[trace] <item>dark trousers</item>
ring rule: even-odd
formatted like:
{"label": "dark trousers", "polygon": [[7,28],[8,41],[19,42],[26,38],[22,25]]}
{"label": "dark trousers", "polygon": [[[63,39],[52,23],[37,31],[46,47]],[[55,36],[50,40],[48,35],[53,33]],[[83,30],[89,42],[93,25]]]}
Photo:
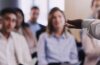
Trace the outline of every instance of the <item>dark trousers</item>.
{"label": "dark trousers", "polygon": [[66,62],[62,63],[50,63],[47,65],[72,65],[70,63]]}
{"label": "dark trousers", "polygon": [[32,57],[33,58],[37,57],[37,52],[36,52],[31,55]]}
{"label": "dark trousers", "polygon": [[97,61],[99,62],[95,65],[100,65],[100,61]]}
{"label": "dark trousers", "polygon": [[[31,54],[32,58],[37,58],[37,52],[33,53],[32,56]],[[37,65],[38,65],[38,61],[34,64]]]}

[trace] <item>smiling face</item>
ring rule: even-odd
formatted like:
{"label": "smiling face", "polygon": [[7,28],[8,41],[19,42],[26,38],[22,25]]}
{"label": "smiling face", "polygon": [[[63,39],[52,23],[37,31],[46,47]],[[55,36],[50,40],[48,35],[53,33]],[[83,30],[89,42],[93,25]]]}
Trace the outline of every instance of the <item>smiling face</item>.
{"label": "smiling face", "polygon": [[17,18],[15,14],[11,13],[8,13],[4,15],[3,17],[3,21],[2,25],[3,23],[3,28],[5,32],[10,33],[13,29],[14,31],[14,29],[16,25]]}

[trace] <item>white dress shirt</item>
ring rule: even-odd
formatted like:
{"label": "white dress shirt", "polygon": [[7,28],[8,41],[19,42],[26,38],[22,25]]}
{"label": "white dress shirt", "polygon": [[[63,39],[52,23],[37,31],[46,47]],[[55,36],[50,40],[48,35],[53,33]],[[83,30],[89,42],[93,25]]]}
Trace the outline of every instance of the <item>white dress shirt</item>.
{"label": "white dress shirt", "polygon": [[[36,52],[36,45],[37,41],[35,35],[33,35],[30,29],[26,28],[26,29],[21,28],[20,27],[18,31],[15,31],[15,32],[20,34],[24,36],[28,44],[29,49],[31,54],[34,54],[32,53]],[[28,29],[28,30],[27,31],[27,29]]]}
{"label": "white dress shirt", "polygon": [[38,55],[39,65],[48,65],[50,63],[59,63],[68,62],[72,64],[78,63],[78,57],[77,50],[74,37],[72,35],[68,34],[66,34],[68,35],[64,34],[60,37],[59,38],[54,35],[56,34],[51,34],[50,37],[48,33],[45,33],[41,35],[38,43]]}
{"label": "white dress shirt", "polygon": [[10,36],[7,40],[0,32],[0,65],[18,65],[16,59],[15,51],[14,46],[14,42],[11,35]]}
{"label": "white dress shirt", "polygon": [[27,65],[31,65],[31,59],[32,61],[31,56],[32,55],[30,55],[28,46],[25,39],[24,38],[24,37],[14,32],[12,32],[7,40],[6,38],[5,38],[1,32],[0,35],[0,65],[16,65],[20,64]]}

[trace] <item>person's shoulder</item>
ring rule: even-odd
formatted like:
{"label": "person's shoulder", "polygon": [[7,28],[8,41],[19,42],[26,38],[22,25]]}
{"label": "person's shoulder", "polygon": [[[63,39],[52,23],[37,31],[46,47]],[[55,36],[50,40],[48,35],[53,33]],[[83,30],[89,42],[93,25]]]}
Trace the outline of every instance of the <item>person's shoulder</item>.
{"label": "person's shoulder", "polygon": [[40,36],[44,36],[42,37],[47,36],[48,36],[48,33],[47,32],[43,32]]}
{"label": "person's shoulder", "polygon": [[49,34],[47,32],[43,32],[40,36],[40,38],[47,38]]}
{"label": "person's shoulder", "polygon": [[70,38],[75,39],[73,35],[71,33],[67,32],[67,37]]}
{"label": "person's shoulder", "polygon": [[41,24],[39,24],[40,27],[45,28],[47,27]]}

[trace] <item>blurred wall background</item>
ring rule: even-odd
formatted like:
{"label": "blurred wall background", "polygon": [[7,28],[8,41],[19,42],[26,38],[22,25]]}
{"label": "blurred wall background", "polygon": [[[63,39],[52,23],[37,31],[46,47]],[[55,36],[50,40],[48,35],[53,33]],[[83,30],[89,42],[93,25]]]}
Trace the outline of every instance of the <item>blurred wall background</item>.
{"label": "blurred wall background", "polygon": [[0,0],[0,10],[7,7],[18,7],[18,0]]}
{"label": "blurred wall background", "polygon": [[[91,14],[91,1],[93,0],[65,0],[65,10],[66,18],[69,19],[79,19],[79,18],[83,19],[89,17]],[[72,34],[73,34],[78,42],[81,42],[81,38],[79,37],[81,37],[80,34],[81,33],[79,29],[70,29]]]}
{"label": "blurred wall background", "polygon": [[87,18],[91,13],[91,0],[65,0],[65,13],[67,18],[70,19],[84,18]]}

